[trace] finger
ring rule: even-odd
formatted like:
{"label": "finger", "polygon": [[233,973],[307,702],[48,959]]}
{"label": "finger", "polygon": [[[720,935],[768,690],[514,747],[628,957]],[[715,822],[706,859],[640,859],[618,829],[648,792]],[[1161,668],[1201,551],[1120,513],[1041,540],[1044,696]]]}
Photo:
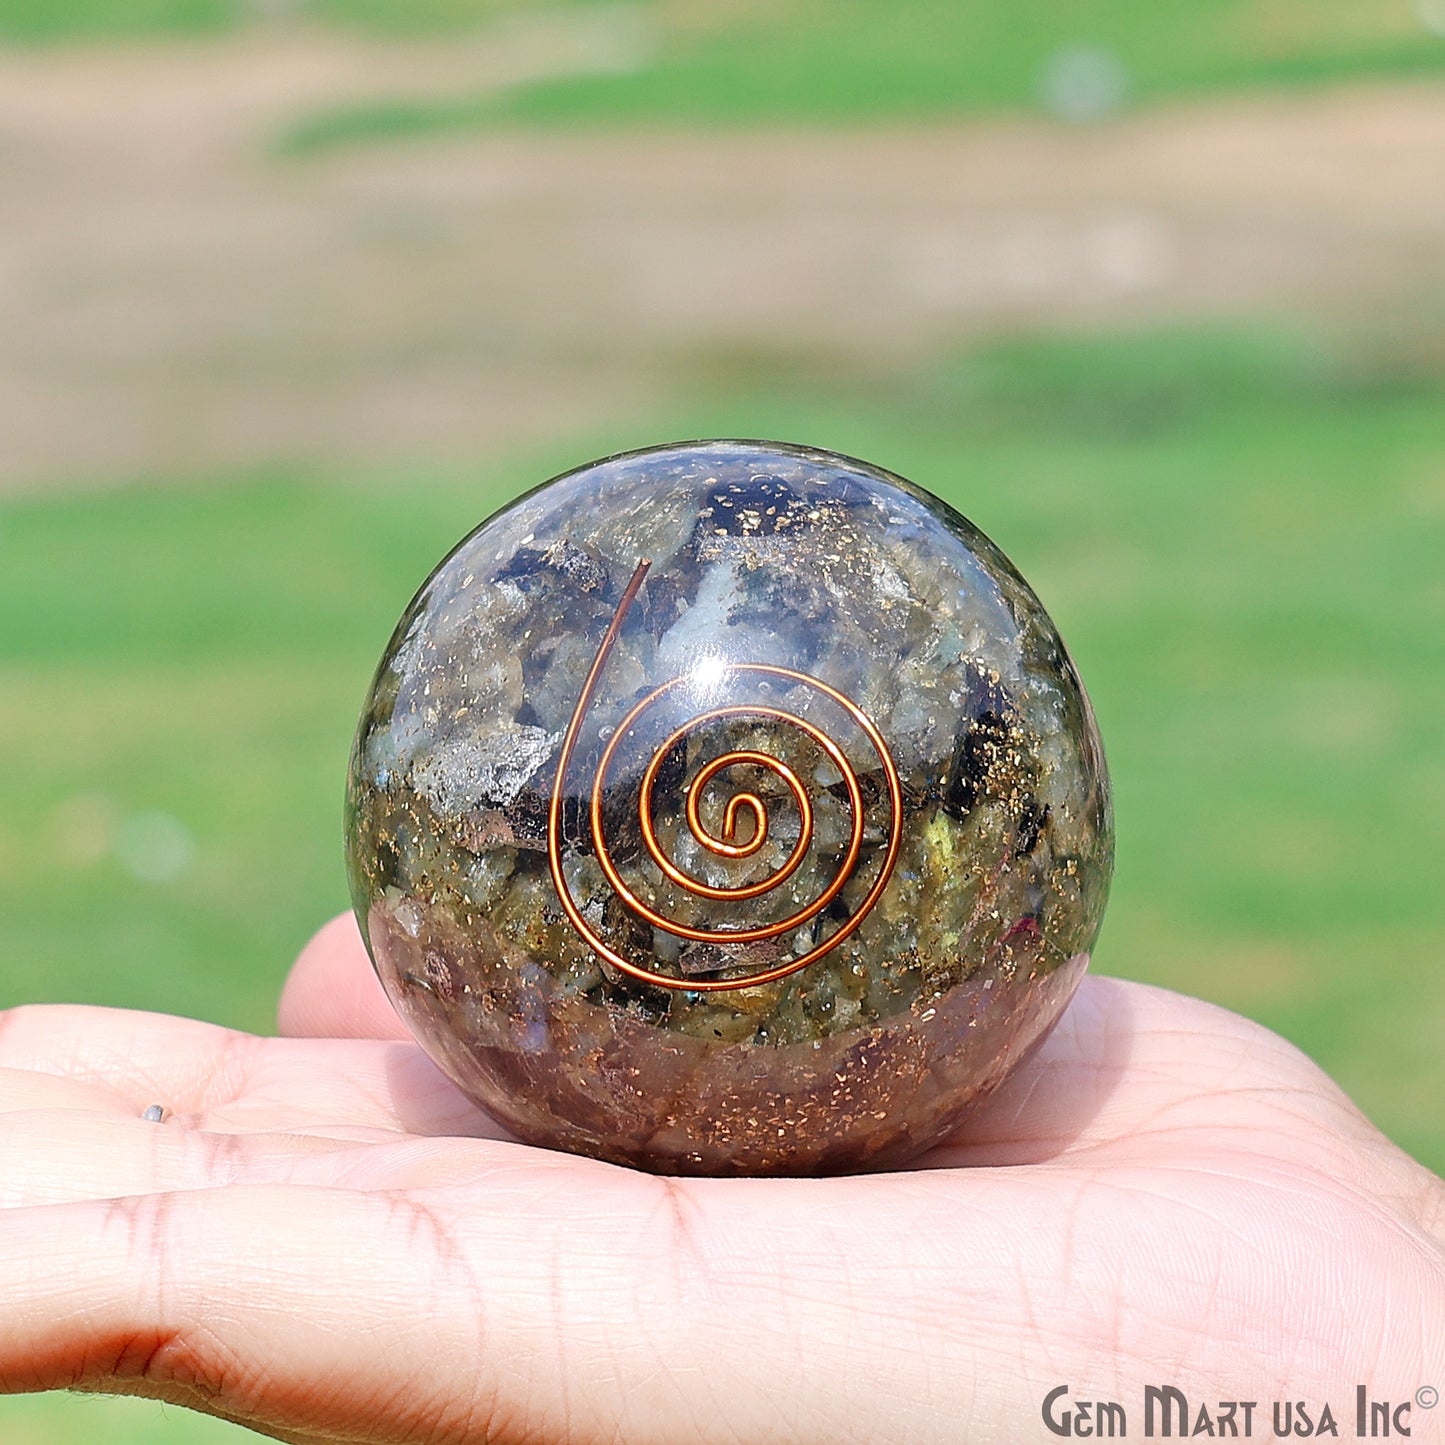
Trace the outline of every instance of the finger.
{"label": "finger", "polygon": [[32,1109],[91,1111],[121,1117],[134,1117],[137,1112],[125,1091],[64,1076],[16,1068],[0,1068],[0,1117],[9,1112]]}
{"label": "finger", "polygon": [[1424,1177],[1419,1180],[1418,1189],[1417,1214],[1423,1231],[1445,1256],[1445,1181],[1422,1168],[1421,1172]]}
{"label": "finger", "polygon": [[1097,976],[1086,978],[1054,1032],[956,1134],[919,1162],[927,1166],[1032,1163],[1104,1150],[1117,1163],[1205,1137],[1213,1147],[1234,1137],[1247,1144],[1266,1135],[1277,1140],[1276,1149],[1317,1157],[1321,1138],[1328,1138],[1344,1166],[1367,1157],[1373,1170],[1382,1139],[1343,1092],[1303,1053],[1264,1026],[1203,1000],[1150,986]]}
{"label": "finger", "polygon": [[138,1011],[83,1006],[31,1005],[0,1012],[0,1068],[60,1077],[113,1094],[137,1114],[154,1102],[173,1110],[203,1110],[240,1093],[264,1042],[258,1038],[200,1021]]}
{"label": "finger", "polygon": [[[835,1197],[823,1240],[811,1223],[804,1231],[827,1266],[815,1279],[767,1241],[774,1196],[786,1220],[802,1219],[800,1188],[748,1189],[735,1219],[729,1190],[692,1194],[612,1166],[494,1145],[474,1145],[492,1156],[460,1187],[408,1195],[332,1189],[245,1187],[0,1212],[0,1257],[21,1262],[0,1276],[0,1390],[132,1382],[145,1394],[191,1401],[284,1438],[461,1441],[621,1438],[640,1444],[795,1438],[781,1418],[801,1411],[819,1438],[877,1438],[867,1402],[887,1395],[865,1361],[879,1353],[874,1342],[850,1350],[847,1328],[832,1345],[838,1368],[795,1375],[801,1338],[826,1338],[854,1322],[839,1312],[827,1236],[854,1212]],[[891,1329],[912,1339],[911,1302],[884,1303]],[[821,1375],[828,1387],[800,1406],[795,1397]],[[905,1399],[925,1392],[915,1370],[904,1383]],[[685,1306],[700,1314],[682,1328]],[[847,1182],[826,1192],[853,1195]]]}
{"label": "finger", "polygon": [[212,1132],[92,1110],[33,1108],[0,1114],[0,1157],[6,1162],[0,1174],[0,1209],[182,1190],[214,1188],[238,1183],[333,1182],[346,1168],[345,1155],[362,1147],[350,1142],[303,1134],[244,1134]]}
{"label": "finger", "polygon": [[160,1122],[103,1111],[37,1107],[0,1114],[0,1209],[249,1184],[287,1184],[372,1190],[444,1186],[474,1178],[493,1140],[413,1137],[388,1130],[358,1127],[327,1132],[235,1133],[193,1128],[171,1118]]}
{"label": "finger", "polygon": [[932,1166],[1034,1163],[1154,1138],[1161,1127],[1185,1128],[1202,1096],[1208,1098],[1210,1119],[1217,1118],[1218,1089],[1243,1087],[1248,1080],[1277,1089],[1281,1076],[1276,1052],[1266,1041],[1287,1049],[1282,1040],[1238,1016],[1188,996],[1107,977],[1087,976],[1056,1028],[977,1113],[923,1162]]}
{"label": "finger", "polygon": [[[72,1006],[29,1006],[0,1013],[0,1109],[36,1104],[103,1107],[134,1116],[159,1103],[178,1124],[230,1132],[294,1131],[348,1137],[354,1129],[507,1138],[506,1132],[468,1101],[414,1045],[374,1040],[265,1039],[197,1021],[131,1011]],[[48,1095],[45,1080],[57,1081]]]}
{"label": "finger", "polygon": [[[474,1224],[459,1225],[421,1203],[349,1190],[247,1187],[0,1212],[0,1257],[18,1260],[0,1276],[0,1389],[39,1389],[130,1378],[154,1395],[192,1391],[228,1416],[274,1432],[335,1438],[461,1440],[587,1437],[605,1429],[592,1401],[574,1403],[582,1418],[566,1418],[548,1276],[562,1267],[560,1211],[537,1202],[564,1187],[557,1170],[473,1180]],[[602,1367],[610,1350],[604,1308],[567,1343]]]}
{"label": "finger", "polygon": [[283,1035],[306,1037],[407,1039],[410,1035],[388,1001],[370,961],[353,915],[347,912],[323,926],[301,952],[284,985],[278,1009],[279,1029]]}
{"label": "finger", "polygon": [[956,1132],[920,1160],[921,1167],[1008,1165],[1036,1163],[1108,1144],[1136,1124],[1146,1088],[1152,1101],[1158,1080],[1146,1082],[1148,1071],[1141,1058],[1140,1037],[1158,1024],[1156,1001],[1134,985],[1106,977],[1086,976],[1060,1021],[1031,1056],[1017,1066],[1001,1087]]}

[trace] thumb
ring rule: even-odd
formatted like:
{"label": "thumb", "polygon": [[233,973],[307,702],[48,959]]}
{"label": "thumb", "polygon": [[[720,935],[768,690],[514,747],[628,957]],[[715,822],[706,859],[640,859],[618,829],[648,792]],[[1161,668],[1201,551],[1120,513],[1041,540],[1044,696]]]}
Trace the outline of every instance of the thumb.
{"label": "thumb", "polygon": [[353,915],[346,913],[331,920],[309,941],[294,964],[284,986],[278,1008],[279,1032],[292,1037],[335,1038],[410,1039],[410,1034],[392,1008],[373,969]]}

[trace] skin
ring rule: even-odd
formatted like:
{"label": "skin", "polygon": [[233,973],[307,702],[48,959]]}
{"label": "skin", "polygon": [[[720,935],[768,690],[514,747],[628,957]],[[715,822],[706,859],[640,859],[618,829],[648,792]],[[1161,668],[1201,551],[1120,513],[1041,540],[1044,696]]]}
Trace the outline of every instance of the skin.
{"label": "skin", "polygon": [[[70,1006],[0,1012],[0,1390],[71,1388],[137,1393],[194,1407],[293,1442],[619,1442],[666,1445],[1042,1440],[1042,1397],[1064,1383],[1073,1399],[1120,1399],[1137,1435],[1144,1384],[1176,1384],[1198,1405],[1253,1398],[1262,1435],[1273,1399],[1328,1401],[1351,1434],[1356,1383],[1393,1402],[1445,1381],[1445,1184],[1391,1145],[1308,1059],[1269,1031],[1196,999],[1105,978],[1088,979],[1049,1042],[960,1133],[904,1172],[821,1180],[668,1180],[518,1144],[464,1101],[409,1042],[381,992],[349,918],[325,927],[297,961],[280,1004],[281,1039],[251,1037],[187,1019]],[[141,1117],[162,1102],[164,1123]]]}

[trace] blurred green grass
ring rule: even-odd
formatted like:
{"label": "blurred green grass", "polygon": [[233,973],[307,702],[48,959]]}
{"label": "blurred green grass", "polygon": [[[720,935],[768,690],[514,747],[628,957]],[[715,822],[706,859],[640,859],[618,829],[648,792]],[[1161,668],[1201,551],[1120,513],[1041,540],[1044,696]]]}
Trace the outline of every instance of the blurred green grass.
{"label": "blurred green grass", "polygon": [[1132,104],[1202,94],[1411,75],[1445,75],[1445,41],[1396,0],[1356,0],[1348,7],[1333,0],[1230,0],[1164,6],[1149,0],[1095,0],[1069,7],[1066,18],[1050,0],[1019,0],[1008,6],[967,5],[951,0],[780,0],[769,5],[715,6],[706,22],[662,3],[637,7],[637,54],[597,73],[556,76],[484,93],[371,101],[324,110],[296,122],[280,140],[281,150],[295,152],[497,124],[755,126],[773,124],[861,124],[1040,109],[1070,119],[1095,119]]}
{"label": "blurred green grass", "polygon": [[44,1395],[0,1398],[0,1440],[6,1445],[244,1445],[262,1438],[252,1432],[178,1407],[162,1406],[139,1399],[75,1395]]}
{"label": "blurred green grass", "polygon": [[1445,41],[1406,0],[1206,0],[1164,6],[1153,0],[1081,0],[1064,14],[1049,0],[1016,0],[1008,6],[959,4],[957,0],[770,0],[767,4],[659,0],[406,0],[0,0],[0,41],[29,44],[230,32],[262,20],[313,23],[395,36],[493,30],[504,37],[530,21],[564,30],[569,18],[592,25],[615,22],[620,49],[597,73],[546,77],[491,92],[360,103],[303,117],[281,138],[281,148],[294,151],[504,122],[532,124],[680,124],[861,123],[1043,108],[1082,119],[1129,104],[1204,93],[1445,72]]}
{"label": "blurred green grass", "polygon": [[[1445,1026],[1445,918],[1441,916],[1445,759],[1439,732],[1445,685],[1445,355],[1253,326],[1006,341],[892,378],[759,373],[745,357],[638,430],[560,439],[552,449],[468,471],[340,476],[288,471],[0,503],[0,753],[11,762],[0,774],[0,1003],[69,999],[181,1011],[264,1030],[286,965],[312,928],[343,905],[339,796],[353,721],[392,622],[432,564],[467,529],[522,488],[592,454],[681,435],[767,435],[831,446],[894,468],[947,498],[991,533],[1029,576],[1071,644],[1096,705],[1116,781],[1120,869],[1095,967],[1208,996],[1275,1026],[1314,1055],[1392,1136],[1437,1170],[1445,1168],[1440,1042]],[[159,815],[184,831],[191,855],[152,868],[135,822]],[[0,1413],[10,1441],[40,1417]]]}

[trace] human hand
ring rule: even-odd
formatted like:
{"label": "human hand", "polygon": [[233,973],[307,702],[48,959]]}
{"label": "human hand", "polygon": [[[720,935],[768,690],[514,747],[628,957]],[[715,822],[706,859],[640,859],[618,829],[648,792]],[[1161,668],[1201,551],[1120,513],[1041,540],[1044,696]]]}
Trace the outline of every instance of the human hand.
{"label": "human hand", "polygon": [[[195,1407],[289,1441],[528,1442],[908,1442],[1041,1440],[1041,1399],[1061,1383],[1079,1397],[1137,1402],[1145,1384],[1176,1383],[1192,1400],[1333,1398],[1337,1414],[1361,1380],[1398,1399],[1422,1384],[1445,1385],[1445,1185],[1388,1143],[1313,1064],[1269,1031],[1192,998],[1103,978],[1088,979],[1048,1042],[960,1132],[905,1172],[826,1179],[666,1179],[518,1144],[466,1102],[411,1043],[383,997],[349,918],[315,938],[292,972],[276,1040],[155,1015],[55,1005],[0,1014],[0,1390],[76,1387],[136,1393]],[[156,1102],[171,1111],[160,1126],[141,1117]]]}

